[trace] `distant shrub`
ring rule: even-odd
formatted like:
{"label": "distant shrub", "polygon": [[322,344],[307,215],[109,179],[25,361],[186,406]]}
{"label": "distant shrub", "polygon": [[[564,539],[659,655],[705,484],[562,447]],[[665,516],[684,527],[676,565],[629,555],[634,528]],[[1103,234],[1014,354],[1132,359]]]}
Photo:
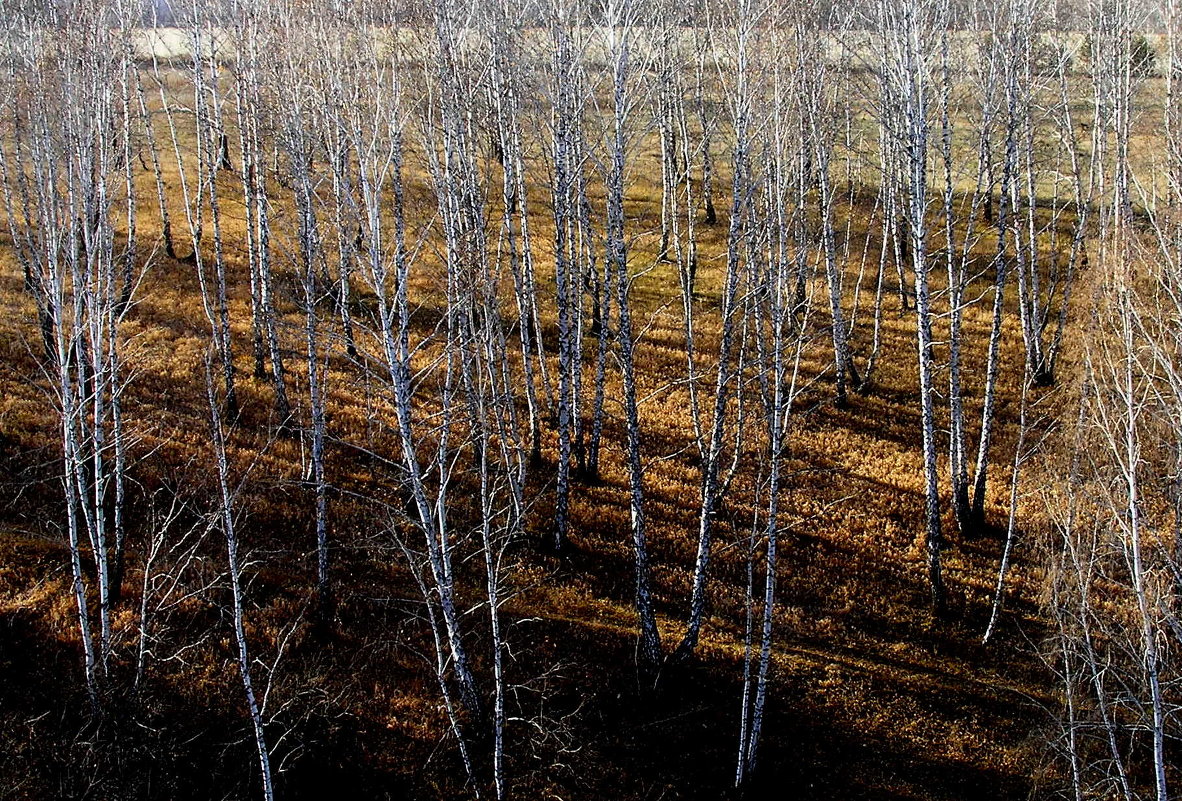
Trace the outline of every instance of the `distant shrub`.
{"label": "distant shrub", "polygon": [[1073,65],[1073,59],[1071,54],[1065,51],[1064,45],[1051,34],[1043,34],[1034,38],[1031,47],[1031,68],[1037,75],[1057,75],[1061,65],[1067,72],[1071,72]]}
{"label": "distant shrub", "polygon": [[1130,66],[1134,74],[1144,76],[1150,76],[1155,74],[1157,54],[1145,35],[1141,34],[1136,34],[1131,37],[1129,52]]}
{"label": "distant shrub", "polygon": [[[1156,75],[1157,52],[1144,34],[1137,33],[1130,36],[1128,52],[1128,66],[1133,74],[1142,77],[1150,77]],[[1089,34],[1086,38],[1082,50],[1082,54],[1089,66],[1094,68],[1094,62],[1095,54],[1093,37]]]}

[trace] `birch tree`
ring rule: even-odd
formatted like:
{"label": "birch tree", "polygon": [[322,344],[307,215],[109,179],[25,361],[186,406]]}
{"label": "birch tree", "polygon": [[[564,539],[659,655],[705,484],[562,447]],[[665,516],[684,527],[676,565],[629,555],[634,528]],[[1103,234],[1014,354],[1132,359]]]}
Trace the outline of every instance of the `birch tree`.
{"label": "birch tree", "polygon": [[[136,208],[130,174],[130,15],[124,6],[89,5],[69,15],[55,9],[3,8],[13,22],[5,50],[15,79],[4,122],[16,136],[14,151],[0,151],[4,214],[15,252],[33,296],[47,358],[42,363],[59,423],[66,538],[69,546],[72,595],[77,612],[86,684],[95,712],[110,684],[110,660],[117,644],[112,612],[120,597],[126,536],[126,495],[129,436],[123,406],[129,376],[122,327],[144,269],[135,240]],[[74,44],[69,51],[59,45],[63,35]],[[116,226],[121,215],[127,227],[121,236]],[[88,553],[94,571],[83,568]]]}
{"label": "birch tree", "polygon": [[941,561],[942,541],[935,406],[935,366],[933,352],[933,315],[930,273],[932,266],[928,251],[928,165],[935,86],[932,73],[937,50],[935,37],[947,29],[948,5],[942,0],[908,0],[878,3],[876,10],[876,34],[882,38],[884,57],[881,70],[899,104],[899,114],[889,132],[903,156],[903,184],[906,190],[906,233],[914,287],[924,473],[924,519],[928,574],[933,606],[938,612],[944,608],[945,598]]}
{"label": "birch tree", "polygon": [[629,258],[625,229],[624,188],[625,172],[630,140],[629,119],[636,101],[629,83],[636,66],[633,45],[634,30],[639,21],[640,6],[631,0],[607,0],[603,8],[605,49],[612,74],[613,111],[610,144],[607,149],[610,159],[605,182],[607,190],[606,262],[610,267],[610,277],[616,291],[618,314],[617,346],[624,391],[624,405],[627,441],[626,448],[629,483],[629,504],[635,566],[635,591],[640,631],[639,666],[642,679],[649,684],[654,682],[661,655],[660,637],[655,618],[644,506],[642,448],[638,406],[634,332],[631,317]]}
{"label": "birch tree", "polygon": [[747,226],[754,193],[752,175],[752,129],[755,125],[754,54],[758,27],[768,10],[766,6],[757,6],[750,0],[739,0],[733,9],[726,52],[730,64],[718,64],[722,85],[729,99],[728,108],[733,127],[731,207],[728,225],[726,264],[720,303],[721,324],[712,408],[708,430],[704,425],[697,445],[701,462],[700,502],[698,514],[697,549],[686,629],[675,653],[675,658],[684,659],[693,653],[699,640],[706,604],[717,509],[729,481],[725,456],[728,439],[728,417],[737,374],[736,358],[743,258],[748,236]]}
{"label": "birch tree", "polygon": [[267,188],[268,182],[266,136],[269,131],[263,88],[267,73],[275,68],[265,54],[274,47],[274,35],[268,33],[270,15],[261,7],[247,3],[237,8],[232,31],[235,53],[232,69],[234,73],[234,113],[242,164],[241,183],[246,226],[246,250],[250,279],[252,350],[255,378],[268,377],[267,361],[270,365],[269,376],[273,386],[276,414],[280,423],[285,424],[291,413],[284,358],[280,345],[279,321],[276,308],[271,227],[272,210]]}
{"label": "birch tree", "polygon": [[[796,245],[792,240],[796,226],[785,223],[808,211],[798,194],[799,148],[809,146],[795,143],[793,134],[801,122],[811,126],[810,110],[793,109],[793,97],[816,76],[798,62],[795,69],[774,72],[769,131],[763,149],[771,161],[752,217],[753,239],[758,249],[748,263],[749,283],[758,289],[749,296],[747,314],[756,353],[753,367],[763,439],[759,499],[762,522],[756,514],[748,543],[745,632],[738,759],[734,778],[736,787],[742,787],[755,775],[769,694],[780,533],[783,524],[781,495],[787,488],[783,470],[794,403],[801,386],[801,360],[805,350],[812,307],[810,290],[802,298],[797,291]],[[772,33],[775,57],[789,60],[785,33]],[[763,589],[757,596],[756,582],[759,545],[763,550]],[[829,259],[833,252],[823,244],[824,258]]]}
{"label": "birch tree", "polygon": [[271,763],[271,754],[263,719],[263,709],[255,687],[254,674],[247,636],[245,602],[239,540],[235,527],[235,491],[232,486],[221,410],[225,402],[216,397],[211,365],[207,358],[205,379],[219,494],[218,519],[225,539],[232,603],[231,615],[236,649],[236,662],[254,737],[254,742],[259,763],[264,801],[273,801],[275,794]]}
{"label": "birch tree", "polygon": [[581,370],[577,331],[581,325],[578,250],[573,234],[578,224],[577,187],[583,166],[579,157],[582,152],[582,63],[580,4],[568,0],[553,0],[547,16],[553,45],[551,84],[551,156],[553,167],[551,194],[554,230],[555,290],[558,335],[558,396],[557,400],[558,458],[556,481],[554,548],[560,552],[565,546],[570,526],[571,460],[577,432],[578,402],[577,380]]}

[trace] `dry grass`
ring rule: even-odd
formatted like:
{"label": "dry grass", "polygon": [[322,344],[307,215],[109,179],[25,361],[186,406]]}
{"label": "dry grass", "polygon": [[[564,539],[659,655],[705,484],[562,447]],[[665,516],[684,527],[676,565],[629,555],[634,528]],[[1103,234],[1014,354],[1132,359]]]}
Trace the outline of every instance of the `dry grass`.
{"label": "dry grass", "polygon": [[[954,612],[948,622],[931,619],[924,576],[921,463],[912,319],[887,295],[882,357],[871,392],[834,409],[821,316],[803,362],[811,386],[800,398],[790,439],[773,682],[758,796],[788,790],[799,798],[949,799],[1026,797],[1046,758],[1035,734],[1056,704],[1033,650],[1044,634],[1035,603],[1039,580],[1026,540],[1020,545],[1000,637],[981,646],[1001,543],[998,531],[950,539],[946,565]],[[250,377],[248,288],[241,203],[229,175],[223,205],[242,418],[231,439],[234,472],[245,476],[242,529],[251,551],[249,637],[264,663],[284,654],[274,674],[273,730],[293,732],[279,747],[281,797],[456,797],[463,784],[426,660],[427,633],[392,532],[405,526],[387,508],[399,503],[393,470],[359,450],[395,455],[388,390],[334,350],[329,374],[331,515],[341,620],[330,639],[318,640],[307,623],[313,573],[310,493],[302,481],[305,453],[299,439],[276,432],[270,386]],[[521,707],[560,722],[570,748],[556,761],[553,741],[530,756],[525,725],[509,729],[516,798],[718,798],[729,786],[738,721],[747,532],[758,507],[760,448],[754,437],[721,519],[709,614],[699,659],[666,675],[657,698],[638,696],[632,666],[635,625],[621,407],[610,402],[601,482],[575,487],[571,554],[561,560],[519,546],[507,616],[516,619],[511,680],[526,683]],[[249,795],[252,763],[232,668],[222,586],[169,612],[160,652],[200,642],[176,661],[153,664],[137,718],[151,731],[115,746],[78,731],[79,669],[61,537],[52,409],[37,367],[34,315],[7,254],[0,272],[0,562],[0,622],[0,788],[13,797],[69,796],[88,781],[79,764],[154,771],[139,792],[176,798]],[[163,487],[182,493],[193,521],[211,507],[214,493],[201,363],[209,343],[193,267],[156,254],[125,331],[135,372],[126,413],[135,430],[137,499]],[[670,382],[685,370],[675,266],[656,262],[652,234],[635,242],[635,266],[653,268],[637,281],[633,295],[645,334],[637,352],[646,454],[645,486],[661,633],[675,642],[689,602],[697,495],[686,390]],[[701,230],[700,352],[708,355],[718,334],[717,302],[725,222]],[[1013,370],[1003,383],[989,519],[1004,520],[1006,464],[1014,447],[1019,387]],[[119,609],[120,669],[126,671],[149,507],[135,499],[127,607]],[[628,205],[636,230],[655,229],[659,202],[656,154],[648,148],[634,173]],[[280,303],[293,400],[306,395],[298,357],[301,316],[289,276],[280,274]],[[983,302],[967,311],[969,412],[977,416],[990,311]],[[557,433],[546,431],[545,465],[533,475],[533,535],[547,533]],[[535,200],[538,265],[548,263],[542,185]],[[1005,363],[1021,364],[1020,334],[1011,324],[1004,342]],[[216,577],[219,553],[215,535],[203,547],[200,570]],[[854,341],[861,362],[870,346],[866,306]],[[141,206],[141,238],[160,229],[152,203]],[[1020,509],[1025,530],[1043,523],[1033,500]],[[866,215],[842,208],[853,220],[853,240],[862,242]],[[427,301],[435,291],[425,264],[416,297]],[[291,230],[290,210],[279,209],[276,230]],[[143,196],[152,197],[151,175],[140,173]],[[480,671],[485,642],[473,638]],[[622,396],[613,373],[608,399]],[[415,204],[427,204],[420,177]]]}

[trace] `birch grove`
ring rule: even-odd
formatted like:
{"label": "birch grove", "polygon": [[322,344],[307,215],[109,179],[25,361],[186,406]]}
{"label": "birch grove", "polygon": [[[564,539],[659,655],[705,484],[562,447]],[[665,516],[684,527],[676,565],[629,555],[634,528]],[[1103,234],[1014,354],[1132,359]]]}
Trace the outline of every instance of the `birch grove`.
{"label": "birch grove", "polygon": [[[340,781],[345,793],[478,798],[589,797],[629,770],[644,773],[619,797],[760,796],[788,781],[788,756],[817,738],[812,771],[857,748],[904,758],[950,733],[942,758],[986,737],[896,717],[952,715],[966,681],[1031,731],[1027,744],[989,759],[1020,768],[1027,796],[1171,800],[1178,795],[1182,554],[1182,9],[1176,1],[864,0],[850,4],[760,0],[177,0],[0,0],[0,297],[6,305],[0,459],[21,468],[0,482],[0,536],[37,542],[37,579],[0,595],[5,615],[45,608],[53,647],[73,664],[53,713],[22,710],[13,731],[59,729],[62,795],[184,797],[185,775],[205,771],[209,797],[298,797]],[[830,776],[811,787],[837,797],[866,789]],[[180,769],[188,749],[218,756]]]}

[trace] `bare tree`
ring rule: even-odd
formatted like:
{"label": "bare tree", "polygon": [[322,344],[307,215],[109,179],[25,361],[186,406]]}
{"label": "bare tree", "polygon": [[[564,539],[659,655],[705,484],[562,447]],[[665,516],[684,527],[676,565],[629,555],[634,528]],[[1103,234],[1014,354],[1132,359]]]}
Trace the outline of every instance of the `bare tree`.
{"label": "bare tree", "polygon": [[907,248],[913,272],[924,469],[925,503],[924,517],[929,580],[933,606],[938,612],[944,608],[945,598],[941,560],[942,542],[935,407],[935,368],[933,352],[933,316],[930,274],[932,267],[928,252],[928,165],[935,86],[933,75],[939,37],[947,28],[948,5],[944,0],[908,0],[878,3],[875,13],[876,32],[883,42],[882,74],[899,103],[899,113],[889,131],[901,155],[906,201]]}
{"label": "bare tree", "polygon": [[661,656],[660,636],[657,627],[653,603],[644,506],[642,448],[637,396],[637,385],[630,297],[631,278],[628,266],[628,251],[624,227],[624,173],[631,135],[629,121],[636,99],[629,84],[633,71],[638,69],[633,44],[634,30],[639,21],[640,5],[632,0],[607,0],[603,7],[605,50],[612,75],[613,121],[607,150],[610,160],[605,181],[607,189],[606,261],[610,268],[610,277],[615,288],[618,311],[617,345],[624,390],[630,511],[635,567],[635,594],[640,626],[639,666],[642,679],[650,686],[655,680]]}
{"label": "bare tree", "polygon": [[256,694],[246,632],[245,601],[238,537],[235,528],[235,490],[231,485],[230,472],[221,409],[225,403],[217,398],[212,375],[211,359],[207,357],[205,379],[220,499],[218,515],[226,544],[232,603],[232,618],[236,649],[236,660],[252,727],[261,774],[264,800],[272,801],[275,796],[271,765],[271,757],[263,721],[261,705]]}
{"label": "bare tree", "polygon": [[[89,5],[70,15],[23,7],[7,8],[13,27],[6,54],[13,71],[21,70],[6,107],[11,129],[19,135],[11,161],[7,151],[0,156],[4,211],[15,251],[36,304],[39,326],[47,353],[42,365],[58,415],[67,537],[87,689],[96,712],[109,685],[111,658],[117,643],[112,608],[119,603],[126,546],[126,490],[130,437],[122,405],[130,375],[125,359],[125,334],[121,329],[145,266],[137,249],[134,189],[131,175],[130,18],[124,6]],[[62,34],[80,43],[71,53],[56,44]],[[116,227],[121,210],[126,229],[121,236]],[[87,552],[95,565],[92,572],[83,568]],[[91,610],[91,581],[97,605]]]}
{"label": "bare tree", "polygon": [[280,343],[275,297],[271,227],[271,203],[268,193],[265,141],[268,121],[262,85],[276,65],[265,56],[272,42],[267,38],[268,13],[260,7],[245,5],[233,16],[234,25],[231,30],[235,53],[233,62],[235,117],[242,163],[241,181],[246,222],[246,253],[250,274],[252,338],[252,351],[255,377],[267,376],[266,362],[270,360],[270,377],[274,388],[276,414],[281,425],[286,424],[291,413],[286,384],[286,370]]}
{"label": "bare tree", "polygon": [[[783,469],[788,443],[789,423],[801,384],[801,367],[812,310],[811,292],[801,298],[796,289],[798,270],[793,263],[795,227],[784,222],[807,212],[806,200],[798,196],[800,160],[794,134],[801,122],[811,126],[810,110],[792,108],[801,84],[809,86],[816,73],[798,61],[796,69],[773,71],[770,130],[763,149],[771,161],[751,220],[754,245],[747,266],[749,284],[756,289],[749,296],[747,315],[756,353],[753,366],[764,437],[760,489],[763,520],[754,519],[748,549],[743,685],[735,785],[742,786],[755,774],[767,702],[772,649],[780,529],[782,525],[781,494],[786,489]],[[791,50],[781,33],[772,33],[773,58],[788,60]],[[763,590],[757,602],[754,588],[759,538],[763,547]],[[823,259],[832,257],[832,248],[823,245]],[[757,537],[758,526],[762,526],[762,537]]]}
{"label": "bare tree", "polygon": [[581,327],[578,247],[573,242],[573,232],[578,224],[577,177],[582,170],[582,113],[583,101],[581,73],[581,5],[567,0],[554,0],[549,9],[548,19],[553,45],[551,88],[552,96],[552,136],[550,157],[553,165],[551,194],[554,226],[555,285],[558,334],[558,395],[557,404],[558,458],[556,484],[554,547],[560,551],[565,547],[570,525],[569,513],[572,453],[576,437],[578,392],[576,384],[581,371],[577,331]]}
{"label": "bare tree", "polygon": [[757,6],[750,0],[740,0],[733,9],[733,19],[728,14],[729,33],[734,39],[727,44],[727,58],[734,60],[726,69],[719,63],[734,131],[731,203],[727,242],[726,266],[721,299],[721,322],[712,410],[708,432],[703,425],[697,444],[702,464],[698,521],[698,543],[686,630],[674,654],[676,659],[684,659],[693,653],[698,643],[705,611],[716,514],[723,494],[729,482],[725,461],[728,438],[728,413],[737,375],[736,354],[743,256],[747,245],[747,225],[754,193],[751,159],[756,96],[753,81],[753,59],[758,28],[768,10],[766,6]]}

